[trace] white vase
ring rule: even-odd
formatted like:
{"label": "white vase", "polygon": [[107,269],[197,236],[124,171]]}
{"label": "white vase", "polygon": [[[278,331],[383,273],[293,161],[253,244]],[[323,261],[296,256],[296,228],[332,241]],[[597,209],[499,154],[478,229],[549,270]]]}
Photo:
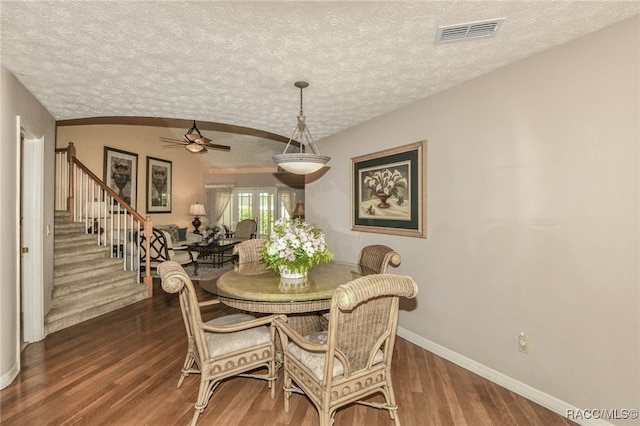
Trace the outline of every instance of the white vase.
{"label": "white vase", "polygon": [[290,279],[298,279],[305,278],[307,275],[307,271],[306,269],[298,271],[290,271],[287,267],[283,265],[279,265],[280,276],[283,278]]}

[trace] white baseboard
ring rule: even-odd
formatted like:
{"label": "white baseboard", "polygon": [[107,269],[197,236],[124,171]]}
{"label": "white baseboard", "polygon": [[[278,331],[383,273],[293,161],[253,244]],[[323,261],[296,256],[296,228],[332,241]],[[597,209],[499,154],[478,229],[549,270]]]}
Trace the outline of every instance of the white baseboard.
{"label": "white baseboard", "polygon": [[5,374],[0,377],[0,389],[3,389],[12,383],[19,373],[19,368],[17,363],[15,363],[9,371]]}
{"label": "white baseboard", "polygon": [[[440,345],[432,341],[407,330],[399,326],[397,335],[427,350],[488,380],[522,396],[566,418],[568,412],[578,413],[584,411],[548,394],[510,377]],[[570,419],[583,426],[611,426],[612,424],[601,419],[575,419]]]}

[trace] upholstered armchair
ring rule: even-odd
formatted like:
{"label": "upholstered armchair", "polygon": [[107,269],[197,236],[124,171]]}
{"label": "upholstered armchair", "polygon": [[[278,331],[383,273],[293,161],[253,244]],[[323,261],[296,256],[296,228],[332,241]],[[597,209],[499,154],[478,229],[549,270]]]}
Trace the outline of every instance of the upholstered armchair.
{"label": "upholstered armchair", "polygon": [[363,275],[372,274],[382,274],[387,272],[388,266],[398,267],[401,262],[401,255],[388,246],[382,245],[370,245],[362,248],[359,254],[358,263],[358,267]]}
{"label": "upholstered armchair", "polygon": [[239,222],[238,223],[235,230],[232,235],[231,239],[235,241],[244,241],[249,239],[256,238],[257,228],[257,222],[251,219],[246,219]]}
{"label": "upholstered armchair", "polygon": [[[357,403],[388,410],[391,418],[399,426],[396,402],[391,377],[391,367],[397,327],[400,297],[413,298],[418,294],[418,286],[411,277],[388,274],[376,274],[358,278],[338,287],[333,295],[329,318],[328,330],[302,336],[286,323],[286,317],[274,320],[284,349],[284,410],[289,412],[291,394],[295,392],[306,394],[319,412],[320,426],[330,426],[337,409],[352,403]],[[386,402],[378,403],[363,401],[367,397],[380,392]]]}
{"label": "upholstered armchair", "polygon": [[[194,273],[197,275],[198,266],[197,261],[198,257],[198,253],[187,250],[174,250],[172,240],[169,232],[153,228],[150,240],[150,246],[149,255],[151,268],[157,268],[162,262],[170,260],[174,261],[181,265],[185,266],[191,264],[195,265]],[[141,270],[145,267],[147,254],[145,241],[146,239],[143,233],[141,233],[139,246],[140,254]]]}
{"label": "upholstered armchair", "polygon": [[[158,266],[162,288],[169,293],[178,293],[182,315],[187,335],[187,352],[178,384],[178,388],[189,374],[200,373],[200,386],[191,425],[195,425],[199,416],[205,409],[215,390],[222,380],[235,376],[249,377],[266,380],[270,389],[270,397],[274,398],[276,374],[274,341],[275,337],[275,328],[272,322],[276,316],[266,316],[258,318],[242,313],[228,315],[204,322],[200,310],[202,306],[216,304],[218,300],[199,302],[192,282],[181,266],[173,261],[165,261]],[[264,367],[268,371],[264,374],[247,374]]]}

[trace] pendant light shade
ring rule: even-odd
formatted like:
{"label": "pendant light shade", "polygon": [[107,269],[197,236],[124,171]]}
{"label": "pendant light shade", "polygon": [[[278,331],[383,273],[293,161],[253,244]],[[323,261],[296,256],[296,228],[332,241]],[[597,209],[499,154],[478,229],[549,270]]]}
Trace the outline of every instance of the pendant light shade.
{"label": "pendant light shade", "polygon": [[[306,119],[303,112],[303,89],[309,86],[308,82],[302,81],[298,81],[294,85],[300,89],[300,112],[298,116],[298,122],[296,127],[284,150],[283,154],[276,155],[272,158],[278,166],[291,173],[304,175],[315,172],[323,167],[331,158],[320,154],[315,144],[305,121]],[[288,148],[295,139],[300,145],[300,152],[287,153]]]}

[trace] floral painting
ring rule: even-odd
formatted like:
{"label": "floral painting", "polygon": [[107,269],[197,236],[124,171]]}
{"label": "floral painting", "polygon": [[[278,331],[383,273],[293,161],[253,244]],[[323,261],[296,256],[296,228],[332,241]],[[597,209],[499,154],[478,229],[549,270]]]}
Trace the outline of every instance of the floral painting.
{"label": "floral painting", "polygon": [[410,206],[411,204],[410,189],[408,186],[408,179],[410,168],[410,163],[396,164],[382,168],[364,169],[360,171],[360,179],[362,180],[359,204],[360,214],[361,217],[379,218],[392,217],[402,220],[410,220],[411,216]]}
{"label": "floral painting", "polygon": [[358,157],[352,158],[352,197],[353,201],[352,222],[352,230],[418,237],[425,237],[424,217],[426,199],[424,194],[426,165],[424,153],[427,141],[415,143]]}

